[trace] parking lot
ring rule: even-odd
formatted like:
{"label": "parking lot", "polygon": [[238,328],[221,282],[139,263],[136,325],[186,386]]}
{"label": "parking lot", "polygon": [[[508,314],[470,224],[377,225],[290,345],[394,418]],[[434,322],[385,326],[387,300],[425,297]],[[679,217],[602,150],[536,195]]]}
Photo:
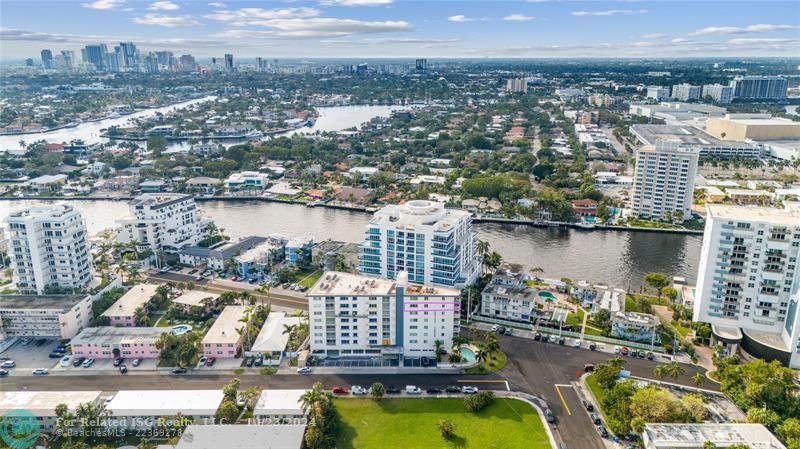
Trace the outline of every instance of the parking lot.
{"label": "parking lot", "polygon": [[328,358],[323,360],[317,359],[315,366],[328,367],[340,367],[344,368],[359,367],[375,368],[376,367],[399,367],[399,361],[395,359],[391,360],[385,359],[381,357],[370,358],[360,357],[354,357],[350,358],[344,357],[334,359]]}
{"label": "parking lot", "polygon": [[[8,359],[13,360],[17,363],[15,368],[8,369],[10,375],[14,375],[16,371],[24,371],[25,376],[31,373],[29,372],[36,368],[52,368],[61,359],[51,358],[48,357],[54,347],[58,345],[59,339],[45,339],[45,343],[37,344],[38,339],[19,339],[13,346],[0,355],[0,359]],[[27,345],[24,341],[28,341]]]}
{"label": "parking lot", "polygon": [[[59,363],[50,371],[59,372],[96,374],[100,373],[107,374],[110,372],[115,373],[119,371],[119,367],[113,366],[114,359],[97,358],[89,367],[77,366],[73,366],[74,358],[71,358],[68,366],[63,366]],[[122,363],[127,367],[129,372],[136,371],[147,371],[156,370],[157,366],[157,359],[141,359],[138,368],[132,365],[134,359],[124,359]]]}

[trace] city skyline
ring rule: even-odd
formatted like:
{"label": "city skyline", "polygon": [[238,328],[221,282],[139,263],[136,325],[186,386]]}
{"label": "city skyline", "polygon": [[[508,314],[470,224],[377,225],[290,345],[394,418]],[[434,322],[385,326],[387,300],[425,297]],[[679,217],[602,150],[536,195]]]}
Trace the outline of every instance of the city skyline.
{"label": "city skyline", "polygon": [[233,53],[239,58],[270,57],[314,58],[319,57],[347,58],[440,57],[456,58],[567,57],[613,57],[794,56],[800,49],[800,27],[791,2],[755,2],[587,1],[429,2],[394,0],[333,0],[262,2],[240,1],[233,2],[108,0],[57,2],[37,2],[36,14],[30,14],[31,3],[14,0],[4,2],[0,33],[0,57],[5,60],[38,56],[42,49],[78,51],[88,44],[133,41],[145,51],[169,50],[204,57]]}

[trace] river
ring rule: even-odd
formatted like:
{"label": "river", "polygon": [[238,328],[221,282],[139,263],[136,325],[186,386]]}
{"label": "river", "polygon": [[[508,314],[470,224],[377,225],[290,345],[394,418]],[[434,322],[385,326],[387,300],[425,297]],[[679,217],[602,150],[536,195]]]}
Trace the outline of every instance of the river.
{"label": "river", "polygon": [[[698,235],[689,235],[611,231],[589,231],[480,223],[475,226],[481,240],[485,240],[508,261],[522,264],[528,267],[538,266],[544,270],[544,277],[566,277],[613,285],[625,289],[639,286],[645,273],[659,271],[695,281],[702,238]],[[212,219],[228,235],[235,238],[251,235],[266,235],[274,233],[311,235],[318,241],[326,239],[360,242],[370,215],[365,213],[289,204],[254,201],[250,202],[211,201],[198,203],[202,213]],[[84,213],[90,235],[115,226],[115,219],[127,214],[126,202],[110,201],[70,201]],[[32,201],[0,201],[0,217],[6,217],[11,209],[36,203]]]}

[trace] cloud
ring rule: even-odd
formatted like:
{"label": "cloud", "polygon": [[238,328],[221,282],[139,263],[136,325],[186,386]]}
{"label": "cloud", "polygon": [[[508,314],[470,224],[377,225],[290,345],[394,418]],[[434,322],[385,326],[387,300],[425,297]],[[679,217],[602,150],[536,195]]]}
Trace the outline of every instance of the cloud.
{"label": "cloud", "polygon": [[800,25],[770,24],[756,24],[743,27],[728,26],[718,27],[708,27],[700,29],[688,34],[693,36],[702,35],[725,34],[735,34],[756,33],[791,30],[800,29]]}
{"label": "cloud", "polygon": [[731,39],[725,43],[726,45],[739,46],[765,45],[788,44],[792,43],[797,44],[800,40],[800,39],[778,38],[734,38],[736,39]]}
{"label": "cloud", "polygon": [[137,24],[144,25],[168,27],[181,27],[202,25],[197,20],[190,16],[173,16],[148,13],[143,16],[134,18],[133,22]]}
{"label": "cloud", "polygon": [[639,10],[624,10],[612,9],[614,10],[594,11],[573,11],[571,14],[574,16],[603,16],[626,15],[632,15],[648,13],[646,12],[648,11],[643,9]]}
{"label": "cloud", "polygon": [[464,15],[454,15],[448,17],[448,21],[460,23],[474,21],[475,19],[467,17]]}
{"label": "cloud", "polygon": [[393,0],[323,0],[319,3],[326,6],[381,6],[391,4],[395,1]]}
{"label": "cloud", "polygon": [[659,44],[655,42],[645,41],[641,41],[639,42],[633,42],[630,46],[637,47],[651,47],[659,45]]}
{"label": "cloud", "polygon": [[225,8],[228,6],[224,3],[218,2],[211,2],[207,5],[216,8]]}
{"label": "cloud", "polygon": [[168,10],[178,10],[180,7],[176,4],[170,1],[158,1],[151,4],[147,9],[156,11],[163,10],[167,11]]}
{"label": "cloud", "polygon": [[202,46],[216,48],[226,43],[220,40],[187,39],[183,38],[160,38],[144,39],[138,37],[123,35],[82,35],[82,36],[66,34],[36,32],[9,28],[4,28],[0,27],[0,40],[7,41],[50,42],[81,45],[79,44],[95,43],[99,41],[131,41],[136,39],[136,43],[142,45],[165,46]]}
{"label": "cloud", "polygon": [[125,3],[125,0],[97,0],[90,3],[80,3],[83,7],[92,9],[101,10],[109,10],[114,9],[121,6]]}
{"label": "cloud", "polygon": [[641,36],[641,38],[646,39],[657,39],[661,38],[666,37],[666,35],[662,33],[652,33],[648,34],[645,34]]}
{"label": "cloud", "polygon": [[530,21],[535,19],[535,17],[522,14],[510,14],[512,15],[505,16],[502,20],[508,21],[521,22],[525,22]]}
{"label": "cloud", "polygon": [[272,9],[252,8],[244,8],[236,10],[224,10],[216,11],[204,17],[213,20],[232,23],[240,26],[253,25],[264,25],[264,21],[305,18],[310,18],[320,16],[320,10],[315,8],[305,7],[294,8],[293,6],[288,8],[276,8]]}
{"label": "cloud", "polygon": [[262,30],[232,29],[216,34],[215,37],[224,37],[240,39],[256,38],[269,39],[296,39],[344,37],[359,34],[367,34],[389,32],[409,31],[414,28],[406,21],[364,21],[349,19],[323,18],[307,18],[303,19],[285,19],[265,21],[261,24],[275,30]]}

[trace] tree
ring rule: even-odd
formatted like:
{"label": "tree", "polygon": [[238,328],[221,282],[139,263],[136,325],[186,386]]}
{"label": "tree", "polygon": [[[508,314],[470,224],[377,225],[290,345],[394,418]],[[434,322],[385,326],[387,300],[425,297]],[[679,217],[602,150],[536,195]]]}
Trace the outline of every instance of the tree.
{"label": "tree", "polygon": [[487,241],[479,240],[476,245],[476,250],[478,254],[478,255],[483,256],[489,253],[490,245]]}
{"label": "tree", "polygon": [[261,389],[255,386],[246,389],[238,395],[245,401],[245,407],[252,407],[256,400],[261,395]]}
{"label": "tree", "polygon": [[665,379],[664,378],[667,374],[667,365],[661,364],[660,364],[655,367],[653,371],[655,376],[659,378],[661,380]]}
{"label": "tree", "polygon": [[468,411],[476,412],[490,405],[494,402],[495,396],[492,391],[481,391],[477,393],[470,395],[466,395],[464,398],[464,404]]}
{"label": "tree", "polygon": [[603,363],[596,366],[593,375],[594,378],[600,386],[606,389],[612,389],[616,384],[620,370],[621,369],[609,363]]}
{"label": "tree", "polygon": [[777,427],[776,431],[778,435],[787,445],[787,449],[800,449],[800,418],[794,417],[790,417]]}
{"label": "tree", "polygon": [[234,378],[227,384],[223,388],[223,400],[232,401],[236,402],[238,391],[241,383],[239,378]]}
{"label": "tree", "polygon": [[215,417],[222,423],[228,424],[232,424],[236,422],[241,412],[235,402],[228,400],[224,400],[217,410]]}
{"label": "tree", "polygon": [[685,373],[684,369],[678,362],[672,361],[668,366],[667,370],[667,374],[674,380],[676,380]]}
{"label": "tree", "polygon": [[455,426],[452,421],[448,419],[444,419],[439,421],[438,426],[439,431],[441,436],[445,439],[450,439],[455,433]]}
{"label": "tree", "polygon": [[697,387],[705,381],[705,375],[701,372],[696,372],[691,378],[692,381]]}
{"label": "tree", "polygon": [[676,289],[672,287],[665,287],[661,289],[661,294],[669,299],[669,300],[674,302],[676,300],[678,293]]}
{"label": "tree", "polygon": [[383,384],[381,383],[376,382],[371,385],[370,390],[370,394],[373,399],[378,400],[379,400],[384,396],[385,392],[385,388]]}
{"label": "tree", "polygon": [[669,280],[668,276],[664,273],[658,272],[650,272],[645,275],[645,280],[646,284],[658,291],[658,296],[661,297],[661,289],[669,285]]}

